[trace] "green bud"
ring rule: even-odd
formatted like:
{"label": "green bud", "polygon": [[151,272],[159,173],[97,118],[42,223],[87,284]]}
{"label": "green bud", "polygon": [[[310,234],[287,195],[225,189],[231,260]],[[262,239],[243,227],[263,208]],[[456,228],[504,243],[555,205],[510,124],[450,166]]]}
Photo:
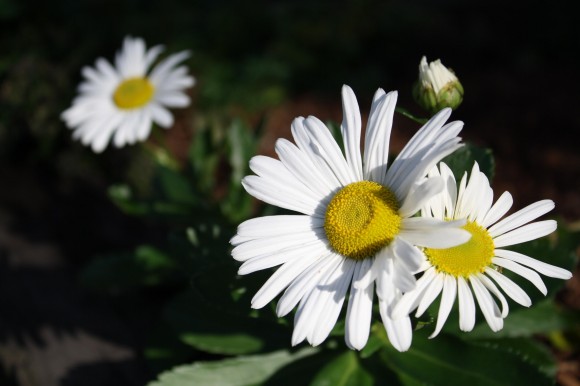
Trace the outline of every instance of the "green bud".
{"label": "green bud", "polygon": [[426,58],[427,57],[423,57],[419,66],[419,78],[413,88],[413,96],[416,102],[423,108],[433,114],[446,107],[455,109],[462,103],[464,90],[458,79],[452,71],[444,66],[439,59],[428,64]]}

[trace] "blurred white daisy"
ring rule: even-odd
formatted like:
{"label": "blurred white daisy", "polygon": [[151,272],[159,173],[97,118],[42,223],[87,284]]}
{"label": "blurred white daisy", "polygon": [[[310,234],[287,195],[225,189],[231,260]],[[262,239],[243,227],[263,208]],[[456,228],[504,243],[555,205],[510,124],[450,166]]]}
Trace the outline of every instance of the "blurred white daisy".
{"label": "blurred white daisy", "polygon": [[[445,181],[445,190],[430,200],[422,210],[422,217],[449,220],[466,219],[468,223],[464,227],[472,236],[468,243],[447,249],[424,249],[426,260],[419,271],[423,273],[415,289],[404,294],[394,308],[392,318],[405,317],[416,308],[418,316],[422,315],[432,302],[441,294],[441,300],[435,330],[430,337],[435,337],[441,330],[457,297],[459,305],[459,326],[462,331],[472,331],[475,322],[476,310],[473,294],[488,324],[494,332],[503,328],[503,320],[508,314],[508,304],[501,290],[517,303],[527,307],[531,306],[531,300],[523,289],[501,272],[504,268],[529,280],[545,295],[547,290],[538,272],[547,276],[567,280],[573,275],[569,271],[537,260],[533,258],[504,248],[539,238],[551,233],[558,227],[554,219],[529,223],[553,209],[555,204],[550,200],[542,200],[530,205],[499,221],[511,207],[513,202],[511,194],[505,191],[492,206],[493,191],[485,174],[480,172],[477,162],[473,167],[469,181],[466,172],[461,180],[458,192],[455,178],[447,165],[441,161],[439,168],[434,167],[428,176],[441,176]],[[501,310],[492,296],[501,302]]]}
{"label": "blurred white daisy", "polygon": [[153,63],[162,51],[164,47],[156,46],[147,50],[143,39],[139,38],[125,37],[122,49],[116,55],[115,66],[111,65],[105,58],[97,58],[95,67],[84,67],[82,73],[85,79],[79,86],[79,94],[75,99],[71,107],[62,113],[62,118],[70,129],[74,129],[73,138],[79,140],[85,145],[90,145],[95,152],[102,152],[111,139],[116,148],[147,139],[153,122],[164,128],[170,128],[173,124],[173,116],[167,108],[184,107],[189,106],[190,100],[183,90],[194,85],[195,81],[188,73],[187,67],[179,64],[189,57],[189,53],[184,51],[171,55],[160,62],[149,71]]}
{"label": "blurred white daisy", "polygon": [[417,270],[424,257],[415,245],[444,248],[463,243],[469,239],[469,233],[459,229],[464,223],[412,217],[429,198],[443,189],[443,180],[439,177],[432,178],[421,184],[417,184],[438,161],[461,146],[458,134],[464,125],[460,122],[445,124],[452,110],[447,109],[434,116],[408,143],[391,165],[387,167],[389,143],[397,92],[386,93],[380,89],[375,94],[367,126],[363,154],[361,157],[361,116],[356,98],[350,87],[344,86],[342,90],[344,117],[341,129],[346,157],[326,126],[317,117],[297,118],[292,123],[292,132],[296,145],[285,139],[278,139],[275,148],[280,160],[258,155],[250,161],[250,167],[257,174],[243,178],[243,186],[254,197],[273,205],[304,214],[260,217],[243,222],[231,242],[235,247],[231,253],[236,260],[244,262],[238,271],[241,275],[281,265],[252,299],[252,308],[262,308],[286,288],[277,305],[277,315],[284,316],[297,306],[292,344],[296,345],[305,339],[316,346],[326,339],[337,320],[347,293],[350,289],[346,320],[346,343],[350,348],[361,349],[367,342],[371,321],[375,281],[381,316],[392,345],[402,351],[408,349],[412,336],[410,318],[394,321],[389,317],[391,304],[404,292],[414,288],[415,279],[412,273]]}

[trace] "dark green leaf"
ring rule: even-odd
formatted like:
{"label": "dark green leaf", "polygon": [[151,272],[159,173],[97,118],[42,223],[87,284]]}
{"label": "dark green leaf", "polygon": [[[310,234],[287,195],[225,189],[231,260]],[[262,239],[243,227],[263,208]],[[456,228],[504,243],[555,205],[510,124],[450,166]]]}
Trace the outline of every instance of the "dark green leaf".
{"label": "dark green leaf", "polygon": [[516,354],[463,341],[457,338],[443,334],[432,340],[427,339],[428,332],[423,329],[415,332],[411,349],[407,352],[401,353],[391,348],[386,348],[381,352],[384,362],[395,371],[400,374],[402,383],[414,385],[419,384],[429,385],[462,386],[467,385],[474,386],[530,384],[537,385],[551,385],[554,381],[539,370],[536,366],[526,362]]}
{"label": "dark green leaf", "polygon": [[462,334],[463,339],[488,339],[512,337],[528,337],[534,334],[541,333],[547,333],[558,330],[562,330],[579,322],[579,318],[565,312],[555,305],[551,298],[547,298],[541,302],[531,306],[530,308],[524,308],[520,306],[509,313],[508,317],[504,321],[504,325],[503,329],[497,332],[493,332],[485,322],[479,323],[471,332]]}
{"label": "dark green leaf", "polygon": [[336,357],[324,366],[311,384],[311,386],[357,386],[372,385],[374,384],[372,376],[363,368],[360,366],[357,354],[353,351],[348,350]]}
{"label": "dark green leaf", "polygon": [[310,356],[317,351],[312,348],[308,348],[292,353],[285,351],[279,351],[263,355],[248,356],[209,362],[199,362],[191,365],[181,366],[160,375],[157,381],[151,382],[148,386],[176,386],[193,385],[238,386],[256,386],[261,385],[265,382],[281,368],[297,360]]}
{"label": "dark green leaf", "polygon": [[554,356],[550,350],[544,345],[532,338],[504,338],[502,339],[484,339],[475,341],[474,344],[490,347],[494,349],[505,351],[518,355],[525,361],[539,368],[543,373],[552,378],[556,377],[557,367]]}
{"label": "dark green leaf", "polygon": [[213,353],[231,355],[254,353],[288,346],[290,341],[290,331],[283,326],[270,321],[239,314],[232,310],[224,309],[222,305],[208,302],[199,295],[196,291],[192,290],[180,295],[170,302],[165,311],[166,318],[183,342],[201,350]]}
{"label": "dark green leaf", "polygon": [[489,178],[490,182],[493,178],[495,169],[495,163],[491,149],[479,147],[470,143],[466,143],[464,146],[442,160],[450,167],[453,172],[457,181],[460,181],[465,172],[471,173],[474,161],[477,161],[480,170]]}
{"label": "dark green leaf", "polygon": [[87,287],[99,291],[114,292],[134,290],[143,287],[154,286],[165,283],[167,281],[183,280],[183,276],[179,272],[173,259],[162,251],[152,246],[142,245],[133,252],[114,254],[98,257],[90,262],[81,273],[81,282]]}

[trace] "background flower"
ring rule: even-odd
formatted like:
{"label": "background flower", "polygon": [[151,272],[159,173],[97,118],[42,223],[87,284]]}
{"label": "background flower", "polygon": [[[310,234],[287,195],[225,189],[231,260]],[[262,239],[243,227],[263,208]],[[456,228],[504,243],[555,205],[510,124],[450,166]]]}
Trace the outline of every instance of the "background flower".
{"label": "background flower", "polygon": [[62,118],[73,131],[73,138],[78,139],[85,145],[90,145],[95,152],[103,151],[111,139],[116,148],[147,139],[153,122],[166,129],[173,125],[174,118],[167,108],[184,107],[189,105],[191,99],[182,91],[194,85],[194,78],[188,75],[187,67],[178,65],[190,56],[187,51],[171,55],[152,68],[154,62],[162,50],[162,46],[155,46],[146,51],[145,42],[140,38],[125,37],[122,48],[116,55],[115,66],[111,65],[106,59],[100,58],[96,61],[95,68],[83,67],[84,82],[79,85],[79,96],[75,98],[71,107],[62,113]]}

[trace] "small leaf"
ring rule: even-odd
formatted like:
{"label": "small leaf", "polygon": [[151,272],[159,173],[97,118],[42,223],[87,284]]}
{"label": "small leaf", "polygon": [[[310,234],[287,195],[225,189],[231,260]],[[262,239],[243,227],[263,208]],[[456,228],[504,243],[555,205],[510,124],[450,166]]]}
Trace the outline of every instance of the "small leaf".
{"label": "small leaf", "polygon": [[198,362],[191,365],[179,366],[170,371],[161,374],[157,381],[151,382],[149,386],[217,385],[222,386],[254,386],[261,385],[276,373],[281,368],[297,360],[313,355],[317,350],[313,348],[306,348],[293,353],[286,351],[279,351],[268,354],[233,358],[209,362]]}
{"label": "small leaf", "polygon": [[488,177],[490,181],[493,179],[495,168],[495,162],[492,151],[487,148],[483,148],[466,142],[465,146],[462,147],[442,160],[451,168],[457,181],[460,181],[465,172],[471,173],[474,161],[477,161],[479,166],[480,171],[484,173]]}

